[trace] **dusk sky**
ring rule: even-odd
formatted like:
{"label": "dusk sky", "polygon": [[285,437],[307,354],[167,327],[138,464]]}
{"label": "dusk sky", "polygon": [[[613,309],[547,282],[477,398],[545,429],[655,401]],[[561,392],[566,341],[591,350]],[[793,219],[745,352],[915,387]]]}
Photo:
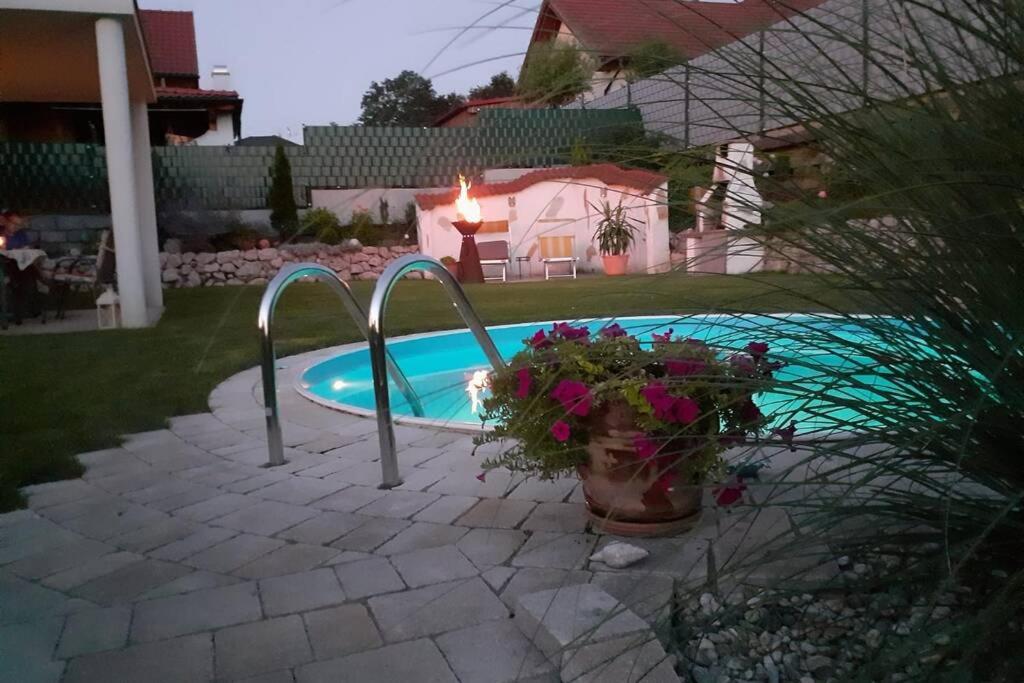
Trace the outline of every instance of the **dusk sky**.
{"label": "dusk sky", "polygon": [[[389,78],[408,68],[433,78],[437,91],[465,93],[470,87],[487,82],[493,74],[506,69],[515,77],[533,25],[539,0],[517,0],[510,6],[502,0],[257,0],[139,0],[142,8],[194,11],[203,88],[209,86],[209,73],[214,64],[227,64],[233,75],[233,86],[244,99],[243,135],[277,134],[301,141],[302,124],[354,123],[359,114],[361,98],[371,81]],[[448,48],[446,44],[474,22],[486,28],[469,32]]]}

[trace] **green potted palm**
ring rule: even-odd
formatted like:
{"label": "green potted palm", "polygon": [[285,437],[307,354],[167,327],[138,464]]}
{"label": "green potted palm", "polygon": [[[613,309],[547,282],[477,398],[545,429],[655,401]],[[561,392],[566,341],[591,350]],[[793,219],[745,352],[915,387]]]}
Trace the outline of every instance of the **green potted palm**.
{"label": "green potted palm", "polygon": [[638,227],[635,222],[628,214],[628,209],[620,203],[613,208],[607,201],[601,206],[592,205],[601,217],[597,225],[593,238],[598,244],[602,257],[605,273],[610,276],[624,275],[627,271],[629,259],[629,250],[635,240]]}

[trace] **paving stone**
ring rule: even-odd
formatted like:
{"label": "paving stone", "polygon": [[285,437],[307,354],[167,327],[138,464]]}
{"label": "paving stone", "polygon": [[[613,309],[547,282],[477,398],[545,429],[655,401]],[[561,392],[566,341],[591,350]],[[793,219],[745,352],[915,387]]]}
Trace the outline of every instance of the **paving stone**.
{"label": "paving stone", "polygon": [[[447,451],[463,451],[469,458],[473,447],[472,440],[464,435],[445,429],[436,429],[426,428],[419,430],[425,433],[419,438],[409,442],[411,446],[430,447],[442,448]],[[455,444],[461,444],[461,447]]]}
{"label": "paving stone", "polygon": [[226,575],[201,570],[197,570],[148,591],[139,596],[139,600],[144,600],[181,594],[204,589],[213,588],[241,583],[241,579]]}
{"label": "paving stone", "polygon": [[103,496],[103,492],[90,483],[80,479],[72,479],[24,487],[20,490],[28,499],[29,506],[33,509],[38,509],[70,502],[77,502]]}
{"label": "paving stone", "polygon": [[148,507],[165,512],[174,512],[180,509],[208,500],[221,496],[223,493],[220,489],[204,486],[199,484],[193,483],[191,489],[179,494],[173,495],[153,502],[147,503]]}
{"label": "paving stone", "polygon": [[584,567],[592,551],[597,537],[580,534],[564,534],[553,532],[534,532],[528,540],[511,561],[512,566],[571,569]]}
{"label": "paving stone", "polygon": [[85,654],[122,648],[127,641],[132,611],[130,605],[81,611],[68,616],[56,653],[57,658],[66,659]]}
{"label": "paving stone", "polygon": [[329,567],[315,570],[267,579],[260,581],[260,592],[265,613],[269,616],[273,616],[317,609],[345,602],[345,596],[334,570]]}
{"label": "paving stone", "polygon": [[64,591],[83,584],[127,566],[138,562],[145,558],[139,554],[127,552],[117,552],[92,559],[72,568],[48,577],[42,580],[42,584],[48,587]]}
{"label": "paving stone", "polygon": [[344,437],[340,435],[329,432],[321,432],[317,438],[302,445],[302,449],[307,451],[321,454],[344,447],[362,440],[361,437]]}
{"label": "paving stone", "polygon": [[[41,519],[36,512],[28,509],[21,509],[3,513],[0,513],[0,529],[6,528],[32,520],[37,520]],[[26,486],[21,489],[24,494]]]}
{"label": "paving stone", "polygon": [[0,573],[0,625],[31,620],[39,620],[46,617],[66,614],[93,606],[84,600],[76,599],[69,599],[63,594],[1,572]]}
{"label": "paving stone", "polygon": [[633,572],[614,573],[608,572],[595,572],[591,582],[603,589],[628,607],[639,616],[653,626],[665,626],[671,614],[674,581],[672,577],[638,570]]}
{"label": "paving stone", "polygon": [[243,494],[253,492],[278,482],[288,479],[290,474],[272,471],[265,471],[255,476],[233,482],[222,487],[224,490]]}
{"label": "paving stone", "polygon": [[342,551],[340,554],[330,560],[327,564],[329,566],[335,566],[348,563],[376,558],[374,554],[357,551]]}
{"label": "paving stone", "polygon": [[316,659],[321,660],[339,657],[380,647],[383,643],[376,626],[364,605],[358,604],[348,604],[332,608],[305,613],[303,617]]}
{"label": "paving stone", "polygon": [[183,539],[199,528],[197,523],[175,517],[170,517],[154,524],[142,528],[110,539],[109,543],[130,551],[142,553],[167,544]]}
{"label": "paving stone", "polygon": [[178,509],[174,511],[175,516],[184,517],[193,521],[204,522],[216,519],[254,505],[259,500],[245,495],[233,493],[223,493],[215,497]]}
{"label": "paving stone", "polygon": [[369,560],[346,563],[335,567],[335,572],[346,596],[353,601],[366,597],[385,593],[404,590],[406,586],[391,564],[385,558],[374,558]]}
{"label": "paving stone", "polygon": [[512,621],[506,620],[494,621],[446,634],[435,640],[461,683],[513,683],[522,681],[559,683],[558,670],[520,631]]}
{"label": "paving stone", "polygon": [[52,655],[61,632],[63,621],[62,617],[51,617],[0,627],[0,680],[15,683],[32,683],[39,682],[58,683],[64,668],[63,662],[51,662]]}
{"label": "paving stone", "polygon": [[317,516],[279,533],[278,537],[305,543],[325,545],[337,539],[360,526],[367,521],[367,517],[351,513],[329,512],[320,512]]}
{"label": "paving stone", "polygon": [[164,513],[145,507],[121,501],[117,504],[104,507],[82,516],[63,522],[63,526],[67,529],[101,541],[150,525],[167,518]]}
{"label": "paving stone", "polygon": [[128,565],[70,590],[74,595],[104,605],[129,602],[145,592],[191,572],[192,570],[179,564],[149,559]]}
{"label": "paving stone", "polygon": [[99,681],[144,681],[148,683],[180,683],[184,681],[207,681],[213,677],[213,655],[212,638],[210,634],[200,634],[181,638],[137,645],[126,649],[89,655],[72,660],[68,665],[63,683],[95,683]]}
{"label": "paving stone", "polygon": [[214,487],[220,487],[255,476],[258,472],[252,467],[222,461],[219,460],[213,463],[178,472],[176,475],[190,481],[197,481],[207,486]]}
{"label": "paving stone", "polygon": [[514,488],[511,473],[495,470],[488,472],[485,481],[478,480],[479,471],[478,466],[470,469],[447,473],[445,477],[429,488],[427,492],[449,495],[455,495],[472,496],[484,498],[498,498],[508,494]]}
{"label": "paving stone", "polygon": [[270,536],[318,515],[317,510],[306,507],[271,501],[264,500],[212,521],[214,525],[226,527],[249,533]]}
{"label": "paving stone", "polygon": [[561,654],[561,680],[574,683],[679,683],[680,681],[673,668],[675,659],[667,654],[652,632],[648,631],[580,647]]}
{"label": "paving stone", "polygon": [[[105,492],[101,497],[89,496],[80,500],[74,500],[58,504],[39,510],[40,517],[25,523],[16,525],[15,529],[9,532],[17,537],[33,531],[41,525],[49,525],[52,529],[61,531],[66,534],[70,533],[53,523],[62,524],[73,519],[102,510],[113,508],[115,512],[127,508],[131,503]],[[0,553],[0,562],[6,561]]]}
{"label": "paving stone", "polygon": [[[321,479],[337,473],[353,465],[354,461],[345,458],[329,457],[325,456],[322,462],[298,471],[297,475],[306,478],[310,478]],[[349,485],[344,481],[331,480],[337,487],[344,487]]]}
{"label": "paving stone", "polygon": [[638,633],[645,634],[650,632],[647,623],[606,592],[591,584],[582,584],[522,595],[517,598],[515,604],[515,623],[526,636],[530,640],[549,657],[555,657],[571,648]]}
{"label": "paving stone", "polygon": [[284,545],[284,541],[248,534],[240,534],[185,559],[184,563],[195,568],[222,573],[230,573],[243,565]]}
{"label": "paving stone", "polygon": [[535,506],[534,502],[502,499],[498,498],[488,498],[481,501],[459,519],[456,524],[473,527],[505,528],[510,529],[515,527],[521,523]]}
{"label": "paving stone", "polygon": [[426,446],[407,446],[399,448],[398,455],[398,460],[401,467],[415,467],[444,453],[444,449]]}
{"label": "paving stone", "polygon": [[553,480],[542,480],[534,478],[528,478],[513,489],[508,495],[508,499],[528,500],[538,502],[549,502],[556,503],[564,501],[578,484],[578,479],[566,477]]}
{"label": "paving stone", "polygon": [[344,550],[355,550],[367,552],[373,551],[395,536],[410,525],[409,521],[384,518],[371,518],[366,523],[331,544],[332,547]]}
{"label": "paving stone", "polygon": [[370,598],[368,603],[386,641],[393,642],[437,634],[507,617],[509,612],[480,578],[464,580]]}
{"label": "paving stone", "polygon": [[305,505],[335,493],[345,488],[344,484],[309,477],[293,476],[288,479],[278,482],[260,490],[255,494],[262,498],[297,505]]}
{"label": "paving stone", "polygon": [[473,457],[470,452],[462,450],[435,449],[441,451],[434,457],[420,463],[417,467],[436,471],[444,475],[462,470],[473,470],[475,474],[479,473],[479,459]]}
{"label": "paving stone", "polygon": [[423,491],[444,477],[445,473],[441,471],[418,468],[402,468],[402,483],[393,489],[397,491]]}
{"label": "paving stone", "polygon": [[401,519],[410,517],[438,499],[439,495],[412,491],[391,490],[383,497],[360,509],[358,513],[369,516]]}
{"label": "paving stone", "polygon": [[521,531],[506,529],[476,528],[469,531],[457,543],[458,549],[481,570],[505,563],[527,539],[527,534]]}
{"label": "paving stone", "polygon": [[434,643],[426,639],[422,639],[304,666],[298,669],[296,679],[298,683],[368,683],[372,681],[406,681],[420,683],[459,683],[445,661],[443,656]]}
{"label": "paving stone", "polygon": [[251,582],[198,591],[140,602],[135,605],[135,613],[131,629],[131,641],[138,642],[157,640],[224,627],[256,620],[262,617],[256,583]]}
{"label": "paving stone", "polygon": [[154,558],[171,561],[180,561],[201,551],[216,545],[237,535],[237,531],[216,527],[200,527],[199,529],[178,541],[173,542],[150,551],[149,555]]}
{"label": "paving stone", "polygon": [[599,549],[613,541],[623,541],[648,550],[649,556],[637,564],[625,569],[613,569],[602,563],[589,563],[593,568],[600,571],[619,572],[643,571],[647,573],[664,575],[689,584],[700,584],[706,581],[707,575],[709,541],[688,534],[675,538],[617,538],[609,536],[603,537],[597,547]]}
{"label": "paving stone", "polygon": [[15,562],[42,552],[82,541],[83,536],[68,531],[49,520],[39,517],[34,517],[5,528],[0,549],[0,564]]}
{"label": "paving stone", "polygon": [[218,677],[224,679],[235,679],[293,667],[311,661],[313,656],[302,619],[298,614],[221,629],[214,634],[216,672]]}
{"label": "paving stone", "polygon": [[496,593],[500,591],[506,583],[517,571],[513,568],[501,566],[497,566],[483,572],[481,576]]}
{"label": "paving stone", "polygon": [[47,549],[41,552],[30,555],[7,566],[8,570],[20,576],[30,579],[39,579],[63,571],[70,569],[92,559],[115,552],[116,548],[103,542],[82,538],[82,539]]}
{"label": "paving stone", "polygon": [[506,605],[512,607],[519,596],[540,591],[587,583],[591,580],[592,575],[589,571],[534,568],[518,569],[500,593],[501,598]]}
{"label": "paving stone", "polygon": [[291,668],[280,670],[242,679],[234,683],[294,683],[295,681]]}
{"label": "paving stone", "polygon": [[458,541],[468,530],[463,527],[456,527],[443,524],[421,523],[412,524],[376,550],[377,554],[388,555],[410,552],[427,548],[449,545]]}
{"label": "paving stone", "polygon": [[540,503],[534,509],[526,520],[521,525],[522,529],[534,531],[545,531],[569,533],[574,532],[582,532],[587,528],[588,520],[584,506],[573,503]]}
{"label": "paving stone", "polygon": [[474,497],[445,495],[413,516],[413,520],[417,521],[444,524],[450,524],[475,505],[479,500]]}
{"label": "paving stone", "polygon": [[412,588],[476,576],[480,572],[454,545],[446,546],[415,551],[410,553],[392,556],[391,561],[405,582]]}
{"label": "paving stone", "polygon": [[385,496],[387,491],[366,486],[350,486],[334,494],[314,502],[313,506],[322,509],[343,512],[352,512],[369,504],[376,500]]}
{"label": "paving stone", "polygon": [[306,571],[326,564],[341,551],[323,546],[296,543],[283,546],[241,567],[233,572],[237,576],[254,579],[266,578]]}

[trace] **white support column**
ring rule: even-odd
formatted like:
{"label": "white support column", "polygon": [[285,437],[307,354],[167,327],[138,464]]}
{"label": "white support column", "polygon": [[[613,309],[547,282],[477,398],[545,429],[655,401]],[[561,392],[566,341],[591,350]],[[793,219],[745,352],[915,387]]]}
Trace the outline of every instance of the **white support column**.
{"label": "white support column", "polygon": [[131,103],[134,162],[139,217],[138,226],[141,236],[142,262],[146,302],[152,314],[163,309],[163,296],[155,204],[152,158],[147,104],[143,101]]}
{"label": "white support column", "polygon": [[132,122],[130,112],[128,80],[123,26],[119,19],[105,17],[97,20],[95,25],[111,211],[116,253],[116,266],[122,318],[124,327],[145,327],[148,323],[139,222],[134,159],[132,149]]}

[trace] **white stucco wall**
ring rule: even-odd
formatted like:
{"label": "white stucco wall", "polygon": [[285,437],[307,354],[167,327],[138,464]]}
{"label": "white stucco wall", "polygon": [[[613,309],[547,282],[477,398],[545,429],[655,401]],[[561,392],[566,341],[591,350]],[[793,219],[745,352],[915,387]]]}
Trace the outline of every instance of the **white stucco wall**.
{"label": "white stucco wall", "polygon": [[195,144],[201,146],[227,146],[232,145],[235,141],[233,115],[230,113],[220,113],[217,118],[217,125],[216,129],[211,129],[194,140]]}
{"label": "white stucco wall", "polygon": [[[530,256],[529,270],[536,275],[542,273],[539,236],[572,236],[580,272],[603,272],[603,265],[597,247],[592,238],[599,216],[591,204],[599,206],[606,200],[614,207],[621,200],[640,229],[630,255],[629,271],[635,273],[668,271],[670,267],[668,217],[664,200],[658,201],[658,193],[666,191],[664,186],[650,195],[641,196],[632,188],[605,185],[601,180],[546,181],[531,186],[516,194],[513,207],[509,194],[479,198],[485,221],[509,220],[509,233],[485,233],[477,236],[477,243],[500,240],[509,241],[512,263],[512,273],[518,274],[515,256]],[[418,210],[418,242],[423,253],[439,258],[446,256],[458,258],[461,247],[461,236],[450,223],[457,217],[454,205],[443,205],[430,210]],[[524,263],[524,276],[528,268]]]}

